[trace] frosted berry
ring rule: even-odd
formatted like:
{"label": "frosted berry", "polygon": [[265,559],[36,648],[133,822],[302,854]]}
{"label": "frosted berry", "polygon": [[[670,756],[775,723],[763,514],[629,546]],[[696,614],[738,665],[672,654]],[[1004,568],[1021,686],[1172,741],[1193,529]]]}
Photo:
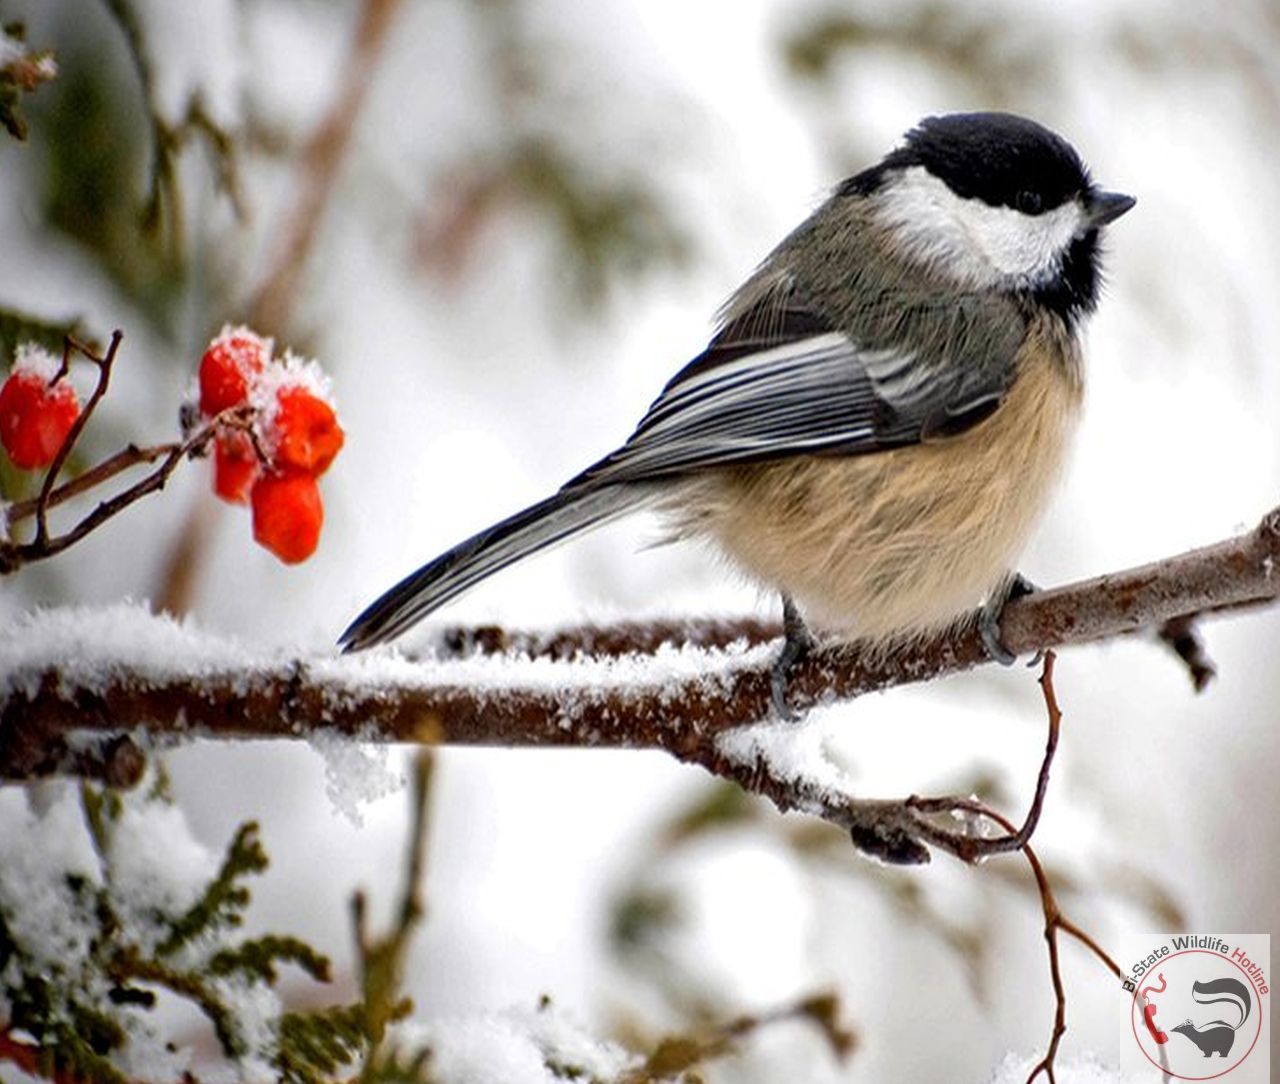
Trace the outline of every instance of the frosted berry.
{"label": "frosted berry", "polygon": [[272,424],[275,436],[273,462],[283,469],[297,469],[318,476],[326,470],[344,444],[344,433],[331,406],[303,386],[285,386],[277,394],[277,405]]}
{"label": "frosted berry", "polygon": [[254,446],[247,434],[239,431],[228,431],[219,434],[214,444],[214,490],[217,496],[231,503],[248,504],[251,490],[260,473],[260,463]]}
{"label": "frosted berry", "polygon": [[225,332],[212,342],[202,357],[199,371],[200,409],[204,415],[211,417],[227,409],[243,405],[248,399],[249,388],[253,379],[262,372],[270,357],[270,344],[251,332],[242,330],[234,332]]}
{"label": "frosted berry", "polygon": [[290,564],[301,562],[311,555],[317,547],[323,519],[323,506],[315,478],[307,471],[291,470],[262,475],[253,486],[251,498],[254,539],[284,562]]}
{"label": "frosted berry", "polygon": [[57,455],[80,413],[80,405],[74,388],[64,377],[51,384],[37,372],[20,369],[13,372],[0,389],[0,440],[13,463],[19,468],[28,470],[48,466]]}

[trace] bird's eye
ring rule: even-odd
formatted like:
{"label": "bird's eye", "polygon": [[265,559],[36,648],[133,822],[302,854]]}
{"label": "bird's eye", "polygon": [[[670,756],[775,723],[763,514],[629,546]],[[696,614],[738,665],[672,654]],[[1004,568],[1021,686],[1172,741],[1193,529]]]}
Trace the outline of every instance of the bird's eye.
{"label": "bird's eye", "polygon": [[1040,213],[1042,209],[1042,201],[1040,196],[1037,192],[1030,190],[1022,190],[1017,193],[1015,202],[1018,210],[1023,213],[1030,215],[1035,215]]}

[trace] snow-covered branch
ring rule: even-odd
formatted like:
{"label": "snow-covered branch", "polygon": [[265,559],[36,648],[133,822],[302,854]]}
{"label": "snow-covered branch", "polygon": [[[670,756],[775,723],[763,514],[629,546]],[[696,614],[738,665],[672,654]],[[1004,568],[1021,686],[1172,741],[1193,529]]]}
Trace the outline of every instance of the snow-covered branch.
{"label": "snow-covered branch", "polygon": [[[721,738],[770,716],[769,672],[778,628],[755,619],[573,630],[552,635],[480,629],[446,632],[431,657],[411,658],[389,651],[349,657],[265,655],[133,607],[102,611],[54,610],[33,615],[0,634],[0,777],[23,778],[67,770],[89,771],[96,739],[120,758],[120,736],[296,739],[332,733],[378,741],[514,746],[558,745],[656,748],[748,783]],[[1193,615],[1268,603],[1280,595],[1280,576],[1273,575],[1280,548],[1279,509],[1246,535],[1140,567],[1033,594],[1009,603],[1001,626],[1005,644],[1019,654],[1115,637]],[[790,686],[791,702],[801,708],[973,668],[987,660],[975,625],[968,623],[889,652],[872,653],[854,644],[824,646],[796,667]]]}

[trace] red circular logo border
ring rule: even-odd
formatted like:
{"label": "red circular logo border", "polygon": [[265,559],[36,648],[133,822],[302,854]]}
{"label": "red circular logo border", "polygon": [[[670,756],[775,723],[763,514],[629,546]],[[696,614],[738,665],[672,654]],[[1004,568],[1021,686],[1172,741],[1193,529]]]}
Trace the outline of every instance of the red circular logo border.
{"label": "red circular logo border", "polygon": [[[1143,1055],[1151,1064],[1174,1079],[1196,1081],[1217,1079],[1239,1068],[1252,1052],[1261,1034],[1262,1019],[1260,1012],[1257,1017],[1257,1029],[1252,1043],[1240,1060],[1221,1072],[1206,1077],[1189,1077],[1167,1070],[1150,1056],[1143,1045],[1137,1030],[1137,1020],[1141,1013],[1137,1011],[1141,987],[1140,982],[1134,992],[1131,1019],[1135,1041]],[[1193,948],[1180,951],[1162,959],[1171,960],[1182,955],[1197,953],[1209,955],[1216,959],[1228,962],[1240,970],[1248,987],[1257,999],[1257,990],[1251,978],[1242,966],[1225,954],[1207,949]],[[1143,978],[1150,974],[1152,969],[1148,969]]]}

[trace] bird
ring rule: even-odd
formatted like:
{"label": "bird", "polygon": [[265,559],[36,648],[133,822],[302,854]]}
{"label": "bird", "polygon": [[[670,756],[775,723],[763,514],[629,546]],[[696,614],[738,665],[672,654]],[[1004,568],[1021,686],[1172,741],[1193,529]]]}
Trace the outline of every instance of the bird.
{"label": "bird", "polygon": [[491,575],[538,552],[640,508],[657,509],[670,539],[710,541],[752,581],[780,593],[785,637],[772,669],[772,707],[788,719],[787,676],[816,641],[809,627],[883,647],[955,625],[981,603],[979,626],[989,655],[1007,664],[1014,660],[999,638],[999,616],[1007,599],[1026,583],[1014,570],[1018,556],[1049,500],[1077,428],[1085,383],[1080,328],[1100,300],[1102,230],[1136,205],[1134,197],[1098,187],[1070,142],[1035,120],[1000,111],[926,116],[877,163],[846,179],[768,255],[723,306],[708,345],[668,381],[626,441],[540,501],[461,542],[403,579],[360,613],[338,640],[347,653],[389,641]]}

